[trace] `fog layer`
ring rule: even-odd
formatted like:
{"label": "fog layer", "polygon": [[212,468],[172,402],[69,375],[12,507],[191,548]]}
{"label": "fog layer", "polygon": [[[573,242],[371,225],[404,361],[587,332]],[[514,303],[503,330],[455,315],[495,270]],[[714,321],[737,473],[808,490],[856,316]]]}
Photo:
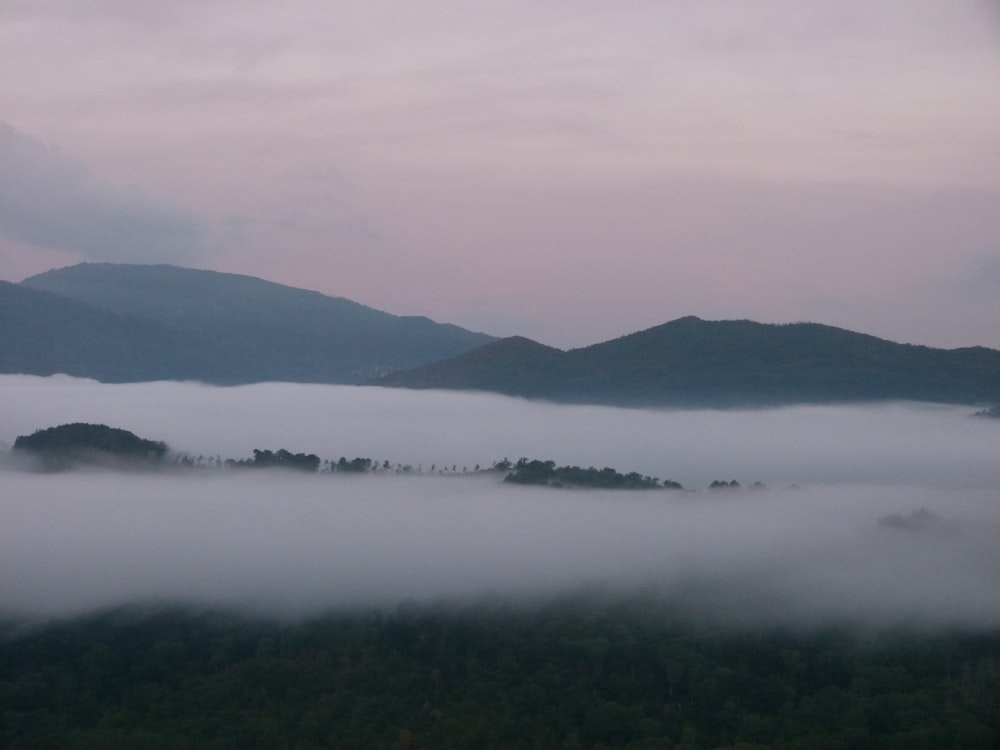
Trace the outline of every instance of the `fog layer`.
{"label": "fog layer", "polygon": [[[267,385],[222,389],[187,384],[105,385],[62,378],[2,377],[0,441],[66,421],[104,422],[196,454],[245,457],[255,446],[313,452],[325,458],[364,456],[425,466],[469,466],[524,455],[674,478],[699,492],[606,492],[514,487],[494,476],[345,476],[256,471],[148,474],[81,472],[62,474],[0,473],[0,611],[17,616],[61,616],[132,602],[188,602],[295,618],[345,606],[394,606],[404,599],[431,600],[492,596],[534,598],[594,587],[613,592],[646,591],[725,622],[1000,627],[1000,491],[995,458],[1000,425],[952,407],[804,408],[746,412],[657,412],[554,406],[488,396],[312,386]],[[709,480],[732,479],[767,482],[771,491],[703,491]]]}
{"label": "fog layer", "polygon": [[486,394],[276,383],[224,388],[188,383],[149,383],[113,385],[62,377],[0,376],[0,444],[11,445],[17,435],[68,422],[95,422],[123,428],[196,456],[249,457],[254,448],[282,448],[332,458],[361,456],[419,466],[484,466],[502,458],[548,458],[562,465],[608,467],[676,480],[690,488],[704,487],[717,478],[780,485],[792,483],[870,483],[946,487],[997,487],[1000,483],[997,461],[998,430],[995,421],[967,419],[973,409],[957,406],[899,404],[838,407],[803,407],[749,411],[712,411],[630,410],[605,407],[556,405]]}

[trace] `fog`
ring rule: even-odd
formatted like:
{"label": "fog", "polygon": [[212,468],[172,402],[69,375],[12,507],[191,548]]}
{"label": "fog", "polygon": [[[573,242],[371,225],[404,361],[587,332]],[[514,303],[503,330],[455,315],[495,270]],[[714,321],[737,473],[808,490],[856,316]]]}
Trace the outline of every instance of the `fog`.
{"label": "fog", "polygon": [[[190,454],[245,458],[257,447],[314,453],[329,459],[360,456],[415,466],[456,467],[458,475],[300,475],[265,471],[129,473],[94,471],[42,475],[6,468],[0,474],[0,613],[17,617],[66,616],[129,603],[189,603],[293,619],[344,607],[394,607],[402,601],[534,600],[584,590],[663,597],[689,613],[736,625],[858,625],[992,628],[1000,626],[1000,461],[1000,423],[970,418],[971,408],[915,404],[738,411],[630,410],[543,404],[488,395],[285,384],[223,388],[173,383],[107,385],[64,377],[1,376],[0,381],[0,443],[47,426],[82,420],[122,427]],[[522,455],[672,478],[693,491],[595,491],[510,486],[493,474],[471,474],[472,467]],[[713,479],[764,482],[770,490],[707,491]]]}

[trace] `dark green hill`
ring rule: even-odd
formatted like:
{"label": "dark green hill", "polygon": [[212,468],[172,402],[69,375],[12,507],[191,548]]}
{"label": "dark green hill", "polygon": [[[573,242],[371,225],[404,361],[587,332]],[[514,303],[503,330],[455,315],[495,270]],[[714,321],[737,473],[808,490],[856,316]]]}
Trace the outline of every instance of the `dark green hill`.
{"label": "dark green hill", "polygon": [[[139,328],[152,325],[187,343],[194,350],[212,352],[214,360],[201,366],[192,365],[180,377],[219,382],[285,381],[347,383],[449,357],[490,342],[493,337],[418,317],[396,316],[347,300],[245,276],[160,265],[84,264],[42,273],[25,280],[21,287],[52,293],[97,308]],[[133,379],[176,378],[151,362],[146,372]],[[106,335],[83,322],[75,325],[81,338]],[[5,363],[6,371],[21,372],[16,361]],[[126,338],[125,346],[139,345],[139,339]]]}
{"label": "dark green hill", "polygon": [[376,381],[378,385],[423,388],[457,388],[492,391],[559,401],[640,406],[757,406],[796,403],[826,403],[890,399],[964,403],[1000,401],[1000,351],[982,348],[947,350],[900,344],[834,327],[810,323],[774,325],[744,321],[708,321],[687,317],[589,347],[563,352],[522,340],[513,345],[510,338],[445,362]]}
{"label": "dark green hill", "polygon": [[168,449],[165,443],[141,438],[129,431],[101,424],[71,423],[39,430],[29,435],[17,436],[13,448],[14,452],[40,459],[43,469],[56,470],[81,465],[145,466],[154,465],[163,459]]}

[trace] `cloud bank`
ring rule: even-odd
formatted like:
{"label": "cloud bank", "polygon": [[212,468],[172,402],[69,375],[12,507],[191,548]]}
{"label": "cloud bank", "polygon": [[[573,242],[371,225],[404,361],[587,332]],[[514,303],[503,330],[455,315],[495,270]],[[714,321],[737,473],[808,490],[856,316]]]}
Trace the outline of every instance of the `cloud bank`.
{"label": "cloud bank", "polygon": [[[283,618],[297,618],[339,608],[396,606],[404,600],[457,602],[499,597],[527,602],[589,589],[625,595],[639,592],[667,599],[685,611],[735,625],[813,625],[848,624],[918,627],[1000,627],[995,583],[1000,572],[1000,521],[995,492],[857,487],[727,494],[573,492],[509,487],[487,477],[358,478],[300,477],[269,473],[212,478],[15,475],[5,479],[4,526],[0,534],[0,595],[6,615],[63,616],[126,603],[184,603],[229,608]],[[881,517],[920,506],[941,519],[937,526],[907,531],[878,523]]]}
{"label": "cloud bank", "polygon": [[815,406],[753,411],[712,411],[634,410],[539,403],[496,395],[302,384],[269,383],[223,388],[187,383],[146,383],[111,385],[66,377],[0,376],[0,392],[4,397],[0,443],[12,444],[17,435],[66,422],[98,422],[131,430],[143,437],[167,442],[175,450],[208,456],[249,457],[254,448],[280,448],[332,458],[360,456],[424,466],[485,466],[502,458],[536,457],[554,460],[560,465],[607,466],[678,481],[690,488],[706,487],[713,479],[760,481],[772,486],[852,483],[941,487],[978,488],[996,486],[995,424],[966,418],[971,409],[958,406],[890,404],[875,408],[866,405],[836,408]]}
{"label": "cloud bank", "polygon": [[[349,607],[393,607],[405,599],[459,601],[498,597],[527,601],[588,589],[663,597],[685,611],[734,625],[827,625],[994,628],[1000,625],[995,583],[1000,577],[1000,485],[993,453],[996,425],[953,409],[899,405],[862,409],[796,409],[754,412],[656,412],[550,406],[488,396],[285,385],[219,389],[190,384],[102,385],[71,378],[0,377],[5,435],[65,421],[107,421],[184,448],[239,455],[249,432],[257,445],[425,462],[485,462],[505,447],[585,465],[595,452],[605,455],[595,463],[644,472],[671,453],[675,476],[694,488],[713,471],[742,479],[793,477],[806,484],[795,490],[776,485],[769,491],[620,493],[512,487],[491,476],[387,476],[299,475],[276,472],[128,475],[101,472],[48,475],[4,471],[0,515],[0,612],[17,617],[65,616],[128,603],[190,603],[293,619]],[[891,517],[924,519],[919,523],[885,523]]]}

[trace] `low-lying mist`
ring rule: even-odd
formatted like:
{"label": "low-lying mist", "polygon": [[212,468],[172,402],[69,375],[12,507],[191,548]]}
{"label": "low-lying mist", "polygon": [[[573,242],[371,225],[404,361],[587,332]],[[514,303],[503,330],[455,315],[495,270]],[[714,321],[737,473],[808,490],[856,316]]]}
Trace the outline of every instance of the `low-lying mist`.
{"label": "low-lying mist", "polygon": [[[996,459],[1000,424],[968,417],[971,409],[907,404],[855,407],[807,407],[754,411],[646,411],[547,405],[494,396],[284,384],[221,388],[172,383],[105,385],[67,378],[0,377],[0,441],[66,422],[98,422],[124,428],[191,454],[244,458],[255,448],[285,448],[330,458],[362,456],[419,466],[484,467],[501,458],[536,457],[571,465],[609,467],[677,480],[698,492],[564,490],[510,486],[495,475],[435,476],[350,476],[267,471],[120,474],[105,471],[39,474],[7,470],[0,477],[0,612],[17,617],[65,616],[128,603],[193,603],[292,619],[357,605],[393,607],[403,600],[537,599],[586,589],[664,597],[697,615],[736,625],[839,625],[994,628],[1000,625],[1000,469]],[[770,491],[705,491],[711,480],[767,483]]]}
{"label": "low-lying mist", "polygon": [[195,455],[247,458],[254,448],[282,448],[332,458],[361,456],[419,466],[472,467],[523,456],[550,459],[560,465],[603,466],[676,480],[689,488],[703,488],[716,478],[769,484],[866,483],[946,487],[998,487],[1000,470],[997,464],[998,422],[967,418],[973,409],[957,406],[899,404],[736,411],[633,410],[602,407],[556,405],[494,395],[359,387],[273,383],[225,388],[189,383],[150,383],[111,385],[64,377],[0,376],[0,446],[10,446],[17,435],[68,422],[95,422],[128,429],[144,438],[166,441],[173,449]]}

